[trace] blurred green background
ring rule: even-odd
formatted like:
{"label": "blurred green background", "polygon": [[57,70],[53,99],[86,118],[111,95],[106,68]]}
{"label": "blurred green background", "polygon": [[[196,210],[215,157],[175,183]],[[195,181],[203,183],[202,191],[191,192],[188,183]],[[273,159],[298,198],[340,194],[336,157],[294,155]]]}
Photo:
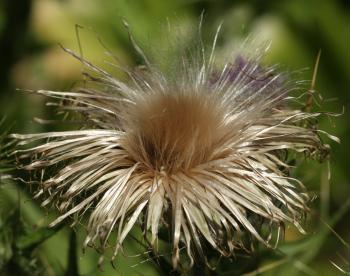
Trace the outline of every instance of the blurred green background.
{"label": "blurred green background", "polygon": [[[227,48],[243,39],[249,34],[258,41],[271,41],[271,49],[267,58],[268,63],[278,63],[283,68],[291,71],[298,70],[298,78],[310,81],[318,50],[323,50],[315,88],[323,97],[322,109],[338,113],[345,111],[341,117],[333,118],[324,117],[320,122],[321,128],[342,139],[340,145],[330,142],[332,149],[330,164],[332,174],[329,182],[327,175],[327,163],[319,165],[312,161],[302,165],[296,172],[310,190],[317,194],[317,198],[313,201],[311,214],[306,222],[308,236],[302,236],[293,228],[286,228],[286,241],[280,245],[279,254],[267,254],[256,258],[252,274],[273,275],[342,275],[341,271],[332,265],[331,261],[350,272],[350,248],[346,241],[350,241],[350,168],[350,125],[349,121],[350,79],[350,2],[333,0],[230,1],[172,0],[1,0],[0,5],[0,117],[6,116],[3,132],[10,127],[11,132],[25,133],[52,130],[55,126],[35,123],[34,117],[50,119],[54,111],[46,107],[44,98],[20,92],[15,89],[28,89],[69,90],[82,78],[80,63],[62,51],[58,44],[79,51],[75,26],[80,24],[80,39],[84,54],[96,65],[105,66],[105,50],[99,41],[100,36],[104,43],[123,63],[133,66],[139,61],[130,43],[121,19],[127,20],[137,41],[146,46],[164,42],[161,38],[167,20],[174,22],[183,30],[189,29],[198,24],[200,13],[205,10],[204,37],[213,36],[216,26],[224,22],[218,47]],[[27,269],[28,275],[75,275],[78,271],[82,275],[162,275],[145,256],[120,256],[114,271],[107,261],[102,271],[97,269],[98,254],[91,248],[83,255],[80,249],[85,233],[78,226],[76,235],[67,227],[54,234],[44,227],[54,218],[54,211],[42,210],[36,201],[31,198],[28,188],[19,183],[4,183],[0,185],[0,275],[23,275]],[[130,255],[138,254],[143,249],[131,239],[127,244],[125,254]],[[236,275],[245,270],[225,270],[217,273],[221,275]]]}

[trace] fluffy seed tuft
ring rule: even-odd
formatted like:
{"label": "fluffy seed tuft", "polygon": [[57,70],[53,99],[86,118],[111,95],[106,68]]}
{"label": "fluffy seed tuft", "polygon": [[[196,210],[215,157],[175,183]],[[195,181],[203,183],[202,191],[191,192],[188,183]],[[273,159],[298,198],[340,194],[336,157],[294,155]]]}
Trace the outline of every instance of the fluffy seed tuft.
{"label": "fluffy seed tuft", "polygon": [[[221,66],[215,63],[215,46],[209,55],[178,56],[180,66],[171,77],[146,60],[147,71],[122,69],[130,78],[125,83],[66,49],[65,50],[80,60],[90,72],[86,74],[90,80],[104,89],[81,88],[74,91],[60,92],[41,90],[36,93],[63,100],[59,105],[60,110],[68,111],[84,119],[78,130],[23,135],[15,134],[11,136],[18,141],[18,149],[14,153],[19,161],[19,167],[30,172],[37,185],[37,197],[43,198],[42,206],[55,205],[62,214],[50,225],[55,225],[70,217],[89,216],[85,245],[92,245],[103,251],[109,247],[110,235],[116,236],[113,259],[117,254],[135,223],[141,224],[150,247],[156,247],[159,229],[170,229],[171,235],[173,268],[176,268],[183,255],[179,248],[184,246],[192,265],[196,256],[206,259],[205,246],[209,245],[222,255],[231,256],[236,248],[245,248],[249,237],[271,246],[271,235],[264,236],[261,231],[262,222],[281,230],[285,222],[293,224],[302,232],[300,223],[307,209],[308,195],[300,181],[289,176],[290,167],[287,162],[286,154],[302,153],[307,157],[318,157],[329,150],[319,137],[314,121],[320,114],[292,108],[293,94],[298,87],[288,79],[288,75],[279,73],[273,68],[261,66],[259,57],[238,55]],[[198,53],[205,53],[205,49],[199,46]],[[143,54],[137,45],[136,50]]]}

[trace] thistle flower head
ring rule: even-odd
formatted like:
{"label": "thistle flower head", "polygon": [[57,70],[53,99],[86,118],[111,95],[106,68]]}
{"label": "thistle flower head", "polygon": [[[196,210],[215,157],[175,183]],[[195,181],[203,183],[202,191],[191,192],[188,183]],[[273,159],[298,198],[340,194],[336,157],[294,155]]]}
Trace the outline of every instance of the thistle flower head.
{"label": "thistle flower head", "polygon": [[[286,153],[293,152],[302,153],[308,157],[316,157],[328,149],[320,139],[312,121],[320,113],[309,113],[291,107],[292,91],[298,88],[289,78],[272,67],[263,67],[258,57],[241,54],[227,60],[226,65],[215,64],[215,42],[209,55],[205,55],[206,48],[198,46],[200,55],[178,56],[178,67],[169,76],[145,58],[146,70],[131,70],[123,68],[129,79],[122,81],[66,49],[70,53],[79,59],[92,72],[86,75],[103,89],[79,88],[71,92],[60,92],[41,90],[36,92],[49,97],[63,99],[58,108],[72,112],[85,119],[78,130],[12,136],[19,141],[17,146],[30,145],[23,149],[18,149],[15,153],[22,169],[28,170],[37,182],[37,197],[43,198],[43,206],[51,204],[57,207],[61,214],[51,225],[55,225],[70,217],[89,216],[85,245],[93,245],[104,251],[109,245],[111,236],[115,236],[114,257],[118,253],[126,237],[135,224],[140,224],[151,245],[156,247],[159,229],[169,229],[171,233],[173,267],[176,268],[180,259],[180,247],[184,246],[192,266],[195,255],[205,258],[204,248],[209,245],[222,255],[230,256],[236,248],[246,247],[247,236],[269,246],[271,237],[261,234],[261,220],[278,229],[285,223],[292,223],[301,231],[300,221],[307,210],[308,195],[300,181],[289,176],[289,166],[286,162]],[[143,52],[136,46],[136,50],[143,56]]]}

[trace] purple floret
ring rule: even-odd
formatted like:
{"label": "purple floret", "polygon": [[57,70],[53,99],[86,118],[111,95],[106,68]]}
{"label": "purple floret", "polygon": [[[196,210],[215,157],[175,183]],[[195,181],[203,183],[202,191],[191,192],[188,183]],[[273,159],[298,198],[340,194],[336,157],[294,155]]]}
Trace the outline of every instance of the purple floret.
{"label": "purple floret", "polygon": [[264,88],[263,94],[267,93],[274,90],[282,88],[284,83],[284,78],[281,76],[276,77],[275,72],[269,68],[264,67],[252,61],[246,59],[239,55],[235,60],[233,64],[229,64],[227,69],[225,71],[221,76],[218,72],[214,72],[211,78],[210,77],[210,82],[212,85],[216,85],[220,82],[224,82],[228,85],[235,83],[240,87],[248,85],[251,88],[246,91],[256,92],[263,88]]}

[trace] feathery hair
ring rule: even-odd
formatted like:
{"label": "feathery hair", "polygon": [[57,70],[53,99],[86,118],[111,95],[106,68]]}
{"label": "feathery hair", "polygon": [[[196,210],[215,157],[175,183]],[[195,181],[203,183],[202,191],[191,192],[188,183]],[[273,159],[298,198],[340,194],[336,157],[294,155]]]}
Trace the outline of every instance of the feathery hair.
{"label": "feathery hair", "polygon": [[210,53],[199,43],[198,52],[192,55],[187,52],[177,57],[177,67],[171,74],[162,72],[156,65],[147,59],[141,49],[133,42],[137,52],[144,57],[146,70],[132,70],[122,67],[129,79],[125,81],[118,79],[69,50],[64,49],[82,62],[90,72],[85,74],[95,85],[90,88],[79,88],[71,92],[60,92],[40,90],[35,93],[62,100],[58,105],[60,109],[71,112],[83,118],[80,129],[70,131],[11,135],[17,142],[16,155],[20,168],[30,172],[37,185],[36,197],[43,198],[42,206],[53,205],[62,213],[51,225],[56,225],[69,217],[77,218],[84,214],[89,216],[85,245],[92,245],[103,251],[108,247],[111,234],[116,237],[113,259],[117,254],[129,232],[136,223],[140,224],[151,245],[156,247],[159,229],[171,228],[173,268],[177,268],[182,255],[179,248],[184,246],[192,266],[196,255],[205,258],[204,246],[210,246],[222,255],[230,256],[236,248],[245,248],[246,236],[271,246],[271,235],[262,235],[258,221],[265,221],[273,228],[281,230],[285,222],[293,224],[302,232],[301,220],[307,210],[308,194],[300,181],[289,176],[290,167],[285,158],[287,153],[295,152],[307,157],[321,158],[328,150],[319,137],[314,121],[320,114],[308,112],[292,107],[293,95],[300,88],[284,73],[280,73],[273,67],[263,67],[260,63],[260,53],[246,57],[243,53],[229,60],[224,65],[217,64],[215,54],[216,35]]}
{"label": "feathery hair", "polygon": [[4,117],[0,119],[0,186],[5,181],[8,179],[12,178],[9,173],[13,167],[12,164],[11,160],[8,159],[8,154],[13,151],[11,144],[6,141],[8,139],[6,139],[8,135],[8,129],[4,127],[5,121],[5,117]]}

